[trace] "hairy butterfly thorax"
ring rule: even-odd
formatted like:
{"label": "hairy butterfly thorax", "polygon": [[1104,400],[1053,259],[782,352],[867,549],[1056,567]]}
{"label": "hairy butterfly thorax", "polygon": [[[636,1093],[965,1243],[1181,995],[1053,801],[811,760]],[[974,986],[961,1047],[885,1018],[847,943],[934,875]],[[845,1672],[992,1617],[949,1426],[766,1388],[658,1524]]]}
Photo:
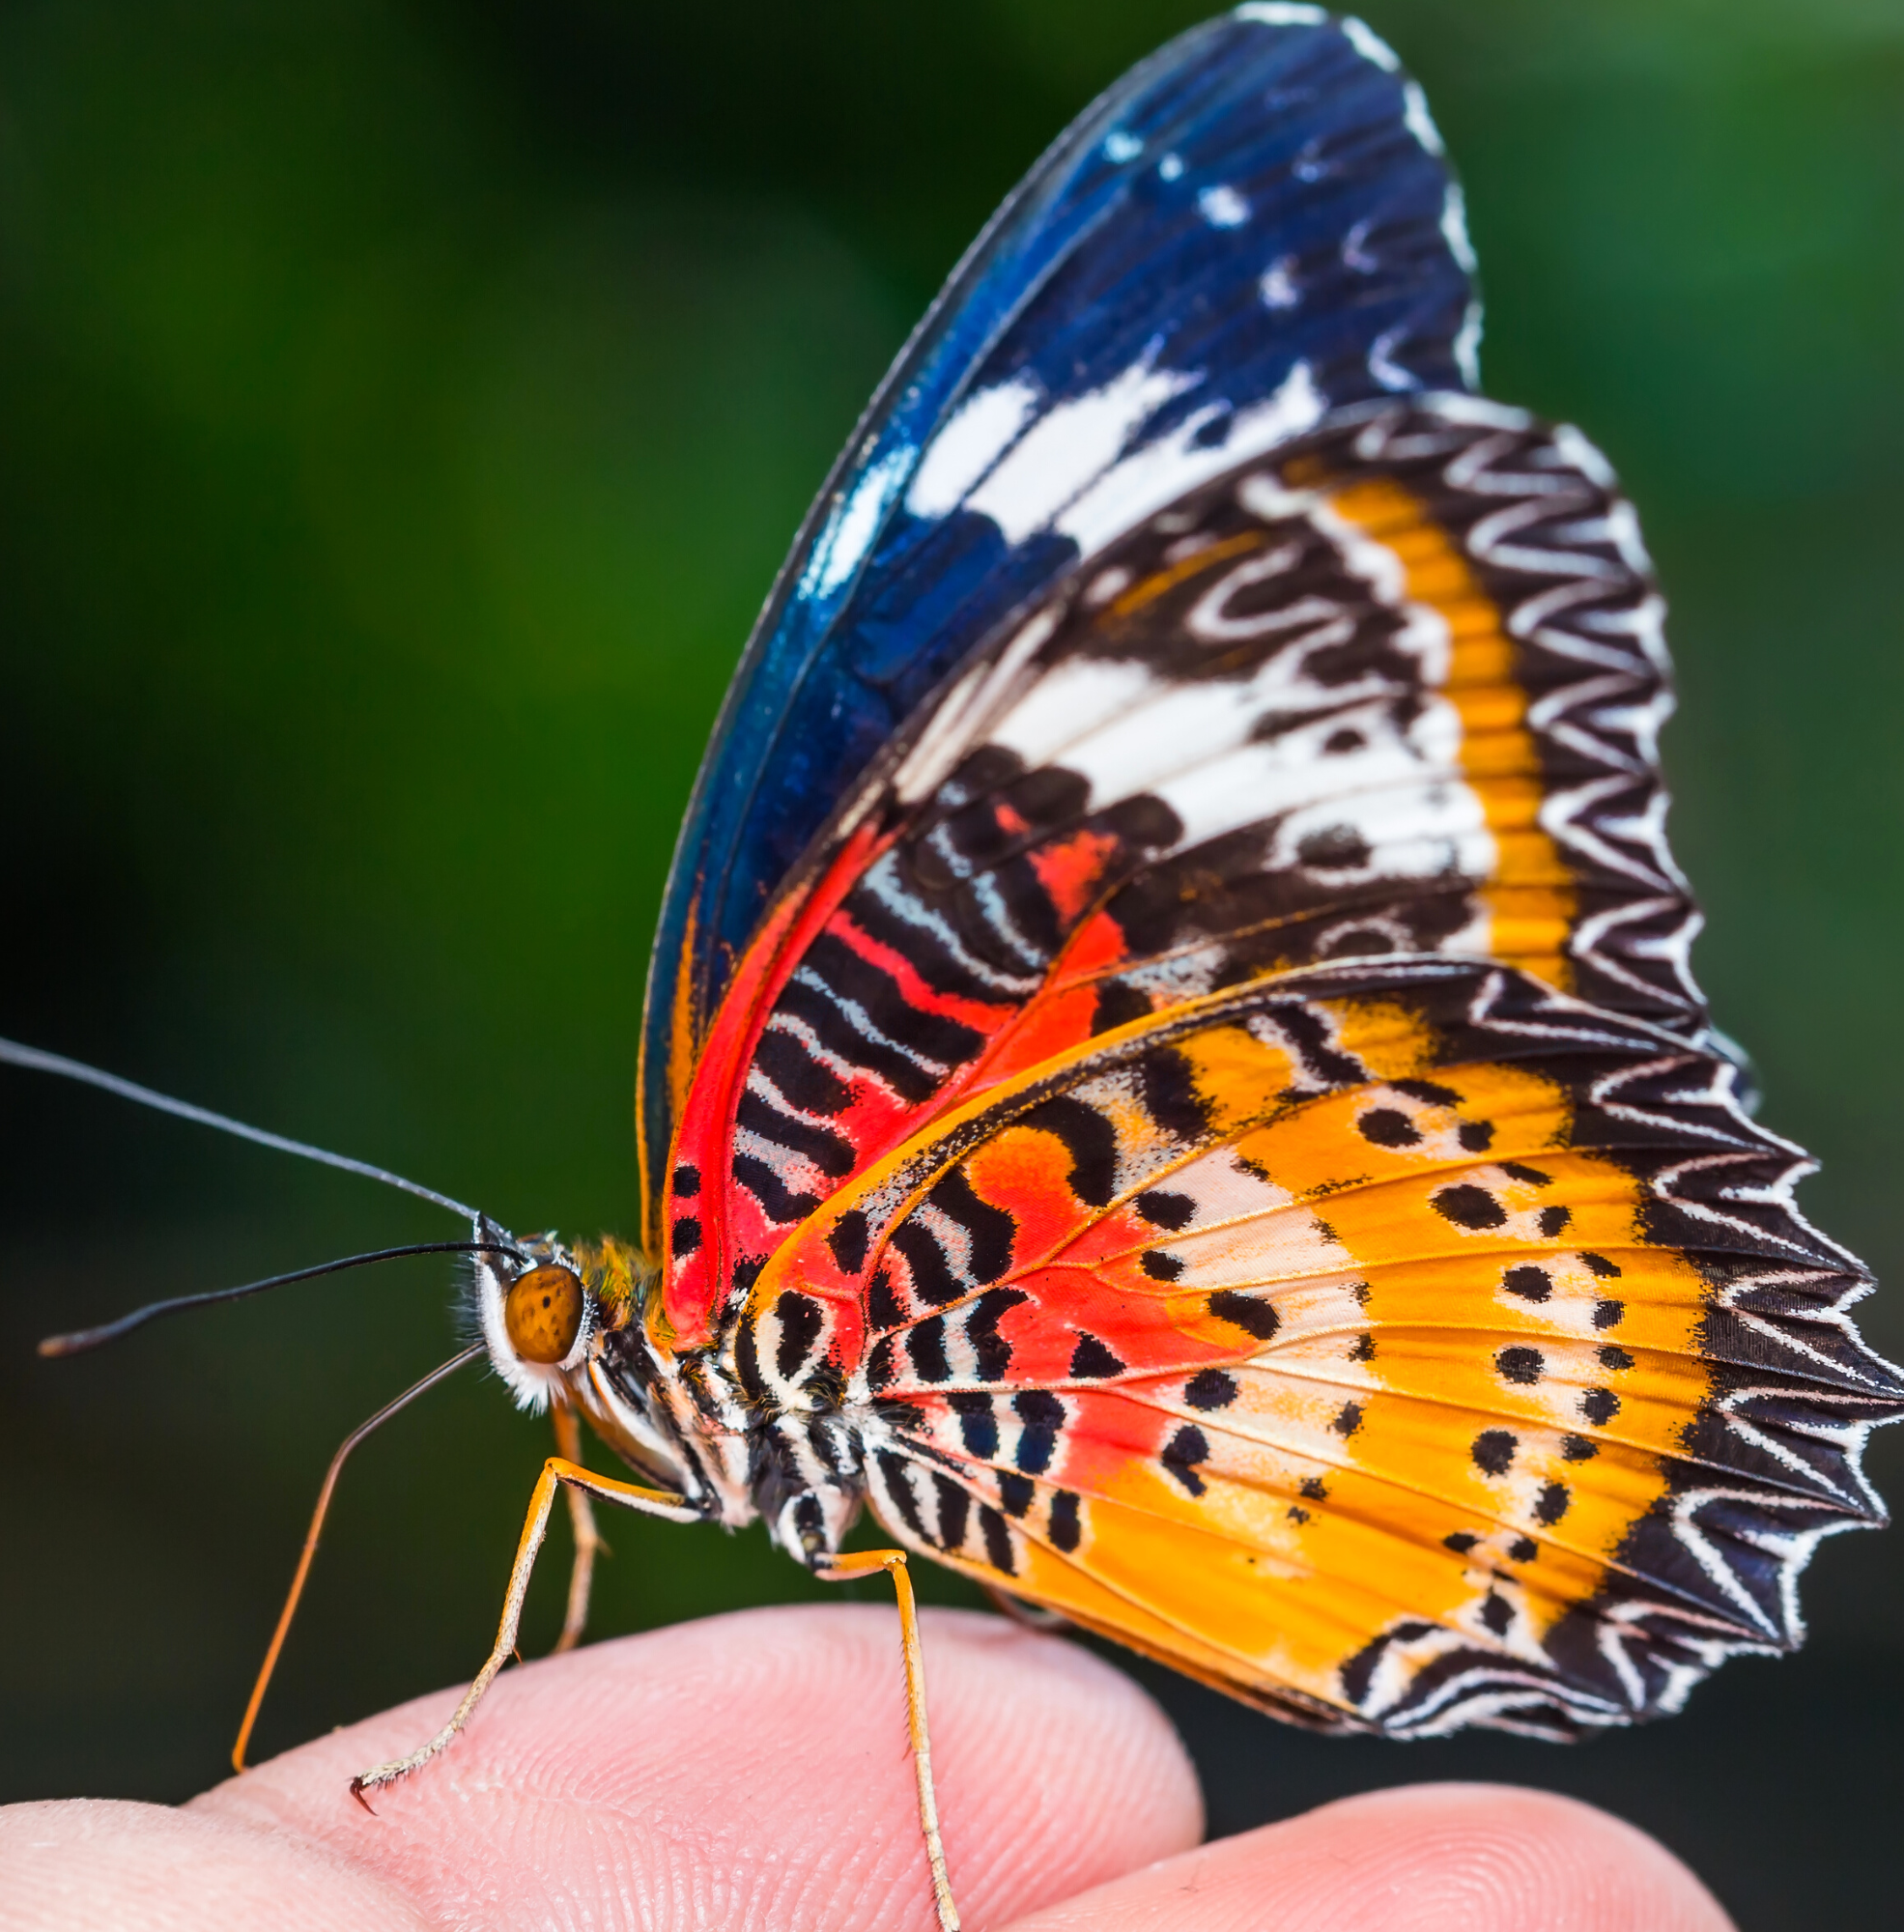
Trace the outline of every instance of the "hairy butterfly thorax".
{"label": "hairy butterfly thorax", "polygon": [[[522,1406],[539,1413],[553,1404],[572,1408],[631,1466],[675,1491],[706,1519],[733,1529],[761,1517],[778,1545],[804,1563],[819,1563],[835,1552],[860,1514],[865,1492],[858,1427],[841,1409],[845,1377],[823,1357],[808,1360],[818,1331],[742,1308],[715,1343],[677,1353],[668,1346],[660,1316],[659,1272],[635,1246],[610,1236],[570,1246],[549,1234],[513,1243],[518,1252],[503,1252],[504,1232],[485,1220],[480,1228],[497,1249],[471,1262],[476,1308],[491,1363]],[[776,1372],[760,1374],[763,1325]]]}

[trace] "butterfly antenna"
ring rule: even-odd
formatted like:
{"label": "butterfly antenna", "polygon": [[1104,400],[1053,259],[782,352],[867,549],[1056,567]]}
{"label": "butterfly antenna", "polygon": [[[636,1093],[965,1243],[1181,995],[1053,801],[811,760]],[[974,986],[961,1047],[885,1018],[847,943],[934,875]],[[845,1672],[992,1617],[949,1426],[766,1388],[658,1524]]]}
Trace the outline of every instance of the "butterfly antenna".
{"label": "butterfly antenna", "polygon": [[448,1253],[499,1254],[524,1262],[533,1259],[515,1245],[482,1241],[447,1241],[396,1246],[314,1265],[234,1287],[164,1299],[144,1305],[107,1323],[44,1338],[37,1346],[42,1357],[64,1357],[96,1349],[158,1318],[200,1307],[241,1299],[275,1288],[393,1259],[423,1254]]}
{"label": "butterfly antenna", "polygon": [[156,1092],[75,1061],[0,1037],[0,1063],[78,1081],[153,1109],[229,1133],[250,1142],[383,1182],[446,1209],[474,1224],[481,1219],[476,1209],[381,1167],[264,1130]]}
{"label": "butterfly antenna", "polygon": [[255,1722],[304,1588],[336,1484],[346,1460],[363,1439],[433,1386],[485,1352],[485,1345],[478,1341],[442,1363],[352,1432],[334,1453],[317,1499],[294,1578],[245,1711],[232,1755],[234,1772],[245,1772],[245,1754]]}

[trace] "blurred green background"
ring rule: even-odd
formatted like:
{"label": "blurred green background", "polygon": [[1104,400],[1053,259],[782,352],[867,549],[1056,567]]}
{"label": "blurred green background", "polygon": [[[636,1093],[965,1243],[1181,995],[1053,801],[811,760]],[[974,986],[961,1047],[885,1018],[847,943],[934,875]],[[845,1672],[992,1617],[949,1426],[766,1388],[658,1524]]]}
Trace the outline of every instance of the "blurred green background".
{"label": "blurred green background", "polygon": [[[997,199],[1094,89],[1207,8],[1159,0],[733,0],[722,9],[590,0],[9,0],[0,13],[0,825],[5,886],[0,1030],[400,1169],[528,1227],[634,1230],[631,1076],[646,946],[679,812],[727,673],[806,501],[903,332]],[[1877,0],[1371,0],[1364,11],[1424,81],[1464,177],[1490,300],[1490,391],[1586,425],[1625,472],[1672,596],[1685,711],[1667,738],[1678,850],[1712,917],[1697,958],[1720,1018],[1760,1059],[1771,1123],[1824,1156],[1809,1209],[1885,1273],[1898,1273],[1904,1039],[1895,983],[1904,885],[1904,9]],[[31,1340],[149,1298],[449,1230],[412,1203],[50,1082],[0,1072],[0,1796],[181,1796],[217,1777],[327,1454],[344,1431],[451,1348],[449,1270],[412,1261],[170,1325],[86,1361],[39,1363]],[[1408,1747],[1319,1744],[1151,1674],[1201,1756],[1215,1828],[1229,1831],[1362,1786],[1435,1775],[1503,1776],[1581,1792],[1639,1821],[1695,1862],[1747,1929],[1895,1924],[1904,1727],[1904,1548],[1895,1532],[1825,1546],[1806,1585],[1814,1642],[1795,1662],[1736,1662],[1673,1723],[1573,1751],[1493,1739]],[[483,1653],[544,1435],[473,1374],[395,1422],[355,1463],[259,1739],[266,1752],[469,1671]],[[810,1588],[759,1539],[616,1520],[594,1628],[610,1633]],[[1904,1293],[1868,1309],[1877,1345],[1904,1353]],[[559,1620],[560,1562],[537,1584],[530,1648]],[[1904,1489],[1904,1431],[1874,1445],[1879,1483]]]}

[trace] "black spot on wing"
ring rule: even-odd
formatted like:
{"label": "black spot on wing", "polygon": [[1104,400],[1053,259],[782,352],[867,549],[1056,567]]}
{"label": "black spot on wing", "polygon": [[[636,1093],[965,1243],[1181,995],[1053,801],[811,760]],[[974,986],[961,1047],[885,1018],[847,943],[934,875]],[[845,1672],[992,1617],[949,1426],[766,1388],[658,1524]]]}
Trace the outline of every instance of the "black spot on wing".
{"label": "black spot on wing", "polygon": [[1618,1278],[1622,1272],[1621,1268],[1609,1260],[1596,1253],[1583,1251],[1580,1258],[1593,1274],[1601,1278]]}
{"label": "black spot on wing", "polygon": [[1611,1298],[1604,1298],[1596,1302],[1592,1318],[1596,1330],[1604,1330],[1618,1325],[1625,1314],[1625,1305],[1622,1300]]}
{"label": "black spot on wing", "polygon": [[914,1294],[927,1306],[942,1307],[960,1299],[970,1285],[953,1270],[933,1231],[917,1220],[900,1221],[889,1236],[889,1245],[906,1260]]}
{"label": "black spot on wing", "polygon": [[1050,1507],[1048,1531],[1052,1545],[1062,1552],[1068,1554],[1076,1550],[1081,1540],[1080,1498],[1075,1492],[1061,1490],[1053,1497]]}
{"label": "black spot on wing", "polygon": [[1041,1474],[1049,1467],[1066,1413],[1062,1402],[1048,1390],[1025,1390],[1014,1396],[1012,1406],[1022,1424],[1014,1460],[1020,1471],[1034,1475]]}
{"label": "black spot on wing", "polygon": [[998,1483],[1001,1501],[1007,1513],[1015,1518],[1022,1518],[1027,1514],[1035,1498],[1037,1487],[1030,1478],[1013,1471],[1007,1470],[999,1472]]}
{"label": "black spot on wing", "polygon": [[1396,1091],[1426,1104],[1452,1108],[1459,1105],[1462,1097],[1458,1092],[1441,1084],[1416,1078],[1397,1078],[1386,1083]]}
{"label": "black spot on wing", "polygon": [[1180,1278],[1184,1270],[1184,1262],[1163,1250],[1146,1250],[1139,1258],[1140,1268],[1148,1278],[1163,1282],[1173,1282]]}
{"label": "black spot on wing", "polygon": [[735,1181],[752,1193],[771,1221],[781,1225],[791,1225],[803,1220],[822,1205],[818,1196],[794,1191],[767,1162],[750,1153],[734,1155],[731,1171]]}
{"label": "black spot on wing", "polygon": [[1594,1387],[1584,1391],[1579,1400],[1579,1411],[1587,1421],[1597,1427],[1603,1427],[1609,1423],[1620,1407],[1620,1399],[1612,1390],[1603,1387]]}
{"label": "black spot on wing", "polygon": [[950,1551],[958,1550],[965,1541],[972,1499],[964,1489],[941,1473],[934,1471],[932,1477],[937,1506],[938,1540],[942,1548]]}
{"label": "black spot on wing", "polygon": [[828,1245],[838,1266],[847,1275],[857,1275],[865,1264],[869,1239],[869,1227],[867,1215],[862,1209],[852,1208],[840,1213],[827,1236]]}
{"label": "black spot on wing", "polygon": [[750,1090],[743,1093],[736,1110],[736,1125],[810,1162],[819,1173],[838,1181],[852,1172],[856,1157],[853,1148],[844,1137],[824,1124],[796,1119],[769,1103],[762,1095]]}
{"label": "black spot on wing", "polygon": [[979,1510],[979,1520],[987,1560],[992,1568],[1006,1575],[1015,1575],[1015,1559],[1010,1533],[1008,1525],[999,1512],[981,1503]]}
{"label": "black spot on wing", "polygon": [[803,1041],[789,1033],[770,1026],[761,1036],[754,1051],[754,1065],[793,1109],[806,1114],[834,1115],[843,1111],[851,1101],[851,1088],[834,1072],[814,1058]]}
{"label": "black spot on wing", "polygon": [[1471,1447],[1472,1461],[1485,1474],[1497,1477],[1505,1474],[1512,1463],[1518,1445],[1517,1439],[1511,1432],[1496,1429],[1483,1432],[1475,1437]]}
{"label": "black spot on wing", "polygon": [[1238,1389],[1235,1378],[1220,1369],[1211,1368],[1201,1371],[1185,1384],[1184,1399],[1187,1405],[1200,1410],[1213,1411],[1227,1406],[1236,1399]]}
{"label": "black spot on wing", "polygon": [[1201,1430],[1192,1425],[1180,1427],[1163,1449],[1160,1458],[1163,1465],[1192,1496],[1205,1494],[1207,1486],[1196,1466],[1208,1461],[1209,1454],[1208,1441]]}
{"label": "black spot on wing", "polygon": [[1464,1122],[1457,1128],[1457,1141],[1464,1150],[1470,1152],[1484,1152],[1491,1147],[1494,1136],[1494,1127],[1491,1122]]}
{"label": "black spot on wing", "polygon": [[1358,1118],[1356,1124],[1363,1137],[1376,1145],[1390,1149],[1397,1149],[1415,1146],[1421,1141],[1422,1135],[1407,1115],[1399,1109],[1383,1107],[1369,1110]]}
{"label": "black spot on wing", "polygon": [[981,1392],[960,1391],[952,1393],[948,1398],[951,1407],[958,1417],[962,1442],[967,1452],[978,1460],[988,1461],[997,1455],[999,1444],[999,1430],[990,1396]]}
{"label": "black spot on wing", "polygon": [[1634,1363],[1634,1358],[1627,1350],[1617,1345],[1610,1344],[1602,1346],[1596,1352],[1598,1359],[1604,1367],[1616,1371],[1631,1369]]}
{"label": "black spot on wing", "polygon": [[684,1162],[676,1165],[671,1178],[672,1191],[678,1199],[691,1199],[698,1194],[700,1183],[699,1170],[695,1164]]}
{"label": "black spot on wing", "polygon": [[1501,1349],[1495,1356],[1495,1367],[1502,1378],[1512,1384],[1529,1386],[1539,1382],[1545,1371],[1545,1360],[1541,1350],[1530,1347],[1515,1346]]}
{"label": "black spot on wing", "polygon": [[1188,1142],[1199,1142],[1208,1131],[1211,1109],[1198,1091],[1193,1064],[1185,1054],[1174,1048],[1159,1048],[1145,1055],[1137,1064],[1138,1083],[1144,1105],[1154,1121],[1171,1136]]}
{"label": "black spot on wing", "polygon": [[999,1321],[1011,1308],[1030,1299],[1024,1292],[1007,1288],[993,1288],[977,1297],[965,1317],[966,1332],[974,1351],[979,1378],[994,1382],[1002,1380],[1009,1369],[1012,1353],[1010,1343],[999,1333]]}
{"label": "black spot on wing", "polygon": [[1544,1269],[1534,1264],[1522,1264],[1507,1268],[1502,1279],[1502,1287],[1508,1293],[1532,1303],[1544,1303],[1550,1298],[1552,1291],[1551,1276]]}
{"label": "black spot on wing", "polygon": [[941,1383],[951,1379],[952,1372],[946,1350],[945,1317],[936,1316],[917,1324],[906,1333],[906,1350],[914,1370],[921,1380],[928,1384]]}
{"label": "black spot on wing", "polygon": [[1265,1342],[1273,1337],[1281,1325],[1281,1319],[1275,1307],[1268,1301],[1239,1291],[1220,1290],[1211,1293],[1208,1303],[1210,1315],[1240,1328],[1257,1340]]}
{"label": "black spot on wing", "polygon": [[1431,1197],[1432,1206],[1446,1219],[1455,1225],[1472,1231],[1490,1230],[1503,1226],[1508,1217],[1496,1197],[1483,1187],[1470,1183],[1457,1183],[1440,1189]]}
{"label": "black spot on wing", "polygon": [[781,1381],[790,1381],[806,1362],[824,1326],[824,1316],[820,1304],[811,1297],[792,1291],[781,1293],[775,1306],[781,1331],[776,1352],[776,1367]]}
{"label": "black spot on wing", "polygon": [[1561,1438],[1561,1450],[1564,1460],[1571,1462],[1581,1462],[1593,1459],[1598,1453],[1598,1445],[1589,1438],[1574,1434],[1568,1434]]}
{"label": "black spot on wing", "polygon": [[1069,1376],[1073,1378],[1100,1378],[1117,1375],[1123,1371],[1125,1364],[1098,1338],[1080,1331],[1069,1366]]}
{"label": "black spot on wing", "polygon": [[677,1261],[698,1251],[702,1242],[702,1224],[696,1217],[684,1215],[676,1219],[672,1225],[670,1242],[672,1254]]}
{"label": "black spot on wing", "polygon": [[931,1541],[919,1511],[917,1498],[911,1485],[909,1468],[903,1459],[890,1451],[880,1450],[876,1454],[875,1460],[885,1487],[894,1502],[906,1528],[922,1541]]}
{"label": "black spot on wing", "polygon": [[1564,1206],[1555,1205],[1541,1209],[1538,1218],[1538,1228],[1542,1236],[1550,1239],[1554,1238],[1564,1232],[1573,1219],[1571,1209]]}
{"label": "black spot on wing", "polygon": [[1152,1225],[1174,1232],[1179,1231],[1195,1217],[1196,1204],[1191,1196],[1166,1190],[1152,1189],[1137,1194],[1133,1203],[1139,1213]]}
{"label": "black spot on wing", "polygon": [[1110,980],[1101,983],[1096,992],[1091,1033],[1094,1037],[1140,1019],[1149,1017],[1153,1009],[1150,998],[1138,987],[1126,981]]}
{"label": "black spot on wing", "polygon": [[1501,1163],[1501,1171],[1511,1178],[1532,1185],[1543,1186],[1551,1185],[1551,1177],[1545,1172],[1517,1161],[1509,1160]]}
{"label": "black spot on wing", "polygon": [[1570,1492],[1565,1485],[1557,1482],[1549,1482],[1543,1486],[1534,1505],[1534,1516],[1543,1525],[1551,1526],[1558,1523],[1567,1513],[1571,1502]]}
{"label": "black spot on wing", "polygon": [[890,1269],[882,1264],[875,1272],[867,1288],[866,1307],[868,1322],[876,1330],[888,1330],[899,1326],[907,1317],[895,1290]]}
{"label": "black spot on wing", "polygon": [[1086,1206],[1107,1207],[1117,1192],[1117,1135],[1112,1122],[1094,1108],[1072,1094],[1058,1094],[1037,1104],[1020,1117],[1020,1125],[1056,1136],[1066,1148],[1071,1163],[1069,1181],[1071,1192]]}
{"label": "black spot on wing", "polygon": [[1360,870],[1368,866],[1373,855],[1367,840],[1352,825],[1339,824],[1305,835],[1298,842],[1296,856],[1302,866],[1319,870]]}
{"label": "black spot on wing", "polygon": [[[801,1014],[841,1058],[873,1071],[903,1098],[914,1101],[928,1097],[940,1082],[937,1067],[956,1067],[976,1056],[983,1045],[982,1036],[962,1022],[911,1005],[899,983],[884,968],[866,958],[836,933],[822,931],[809,949],[803,962],[843,1001],[858,1009],[884,1039],[903,1043],[903,1052],[868,1038],[862,1028],[852,1026],[852,1045],[836,1046],[804,1007]],[[930,954],[959,982],[957,990],[974,991],[964,972],[939,952],[937,943],[917,926],[903,925],[887,939],[933,984],[924,954]],[[855,923],[867,926],[883,912],[873,895],[856,891],[850,902]],[[916,1054],[935,1066],[922,1066],[910,1055]]]}
{"label": "black spot on wing", "polygon": [[1010,1214],[981,1199],[974,1190],[963,1167],[953,1167],[946,1172],[927,1193],[926,1200],[966,1232],[968,1237],[969,1272],[979,1284],[990,1284],[1010,1268],[1015,1224]]}

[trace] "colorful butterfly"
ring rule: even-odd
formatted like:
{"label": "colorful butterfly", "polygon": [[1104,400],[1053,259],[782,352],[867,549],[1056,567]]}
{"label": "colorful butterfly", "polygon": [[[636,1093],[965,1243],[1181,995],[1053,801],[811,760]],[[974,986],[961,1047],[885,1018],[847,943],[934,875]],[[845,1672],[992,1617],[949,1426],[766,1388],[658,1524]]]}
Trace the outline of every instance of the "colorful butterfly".
{"label": "colorful butterfly", "polygon": [[[1479,323],[1461,203],[1421,94],[1368,28],[1302,4],[1249,4],[1173,42],[1089,107],[1003,205],[899,358],[810,512],[734,680],[681,835],[650,974],[639,1104],[646,1208],[640,1246],[519,1238],[476,1215],[470,1243],[486,1353],[523,1406],[555,1410],[565,1445],[537,1487],[495,1653],[443,1733],[356,1787],[389,1783],[446,1745],[502,1663],[557,1488],[687,1520],[765,1521],[781,1548],[823,1577],[890,1569],[900,1588],[922,1808],[942,1926],[956,1924],[933,1813],[906,1553],[925,1556],[1302,1724],[1404,1737],[1482,1724],[1562,1739],[1670,1711],[1725,1656],[1799,1642],[1794,1579],[1821,1536],[1882,1519],[1859,1462],[1868,1429],[1904,1412],[1904,1379],[1863,1347],[1847,1312],[1870,1281],[1793,1206],[1805,1157],[1748,1118],[1739,1054],[1712,1029],[1688,961],[1699,920],[1665,842],[1656,737],[1671,707],[1661,608],[1633,511],[1586,440],[1473,394]],[[644,1479],[632,1486],[579,1466],[578,1414]],[[865,1505],[896,1548],[839,1554]]]}

